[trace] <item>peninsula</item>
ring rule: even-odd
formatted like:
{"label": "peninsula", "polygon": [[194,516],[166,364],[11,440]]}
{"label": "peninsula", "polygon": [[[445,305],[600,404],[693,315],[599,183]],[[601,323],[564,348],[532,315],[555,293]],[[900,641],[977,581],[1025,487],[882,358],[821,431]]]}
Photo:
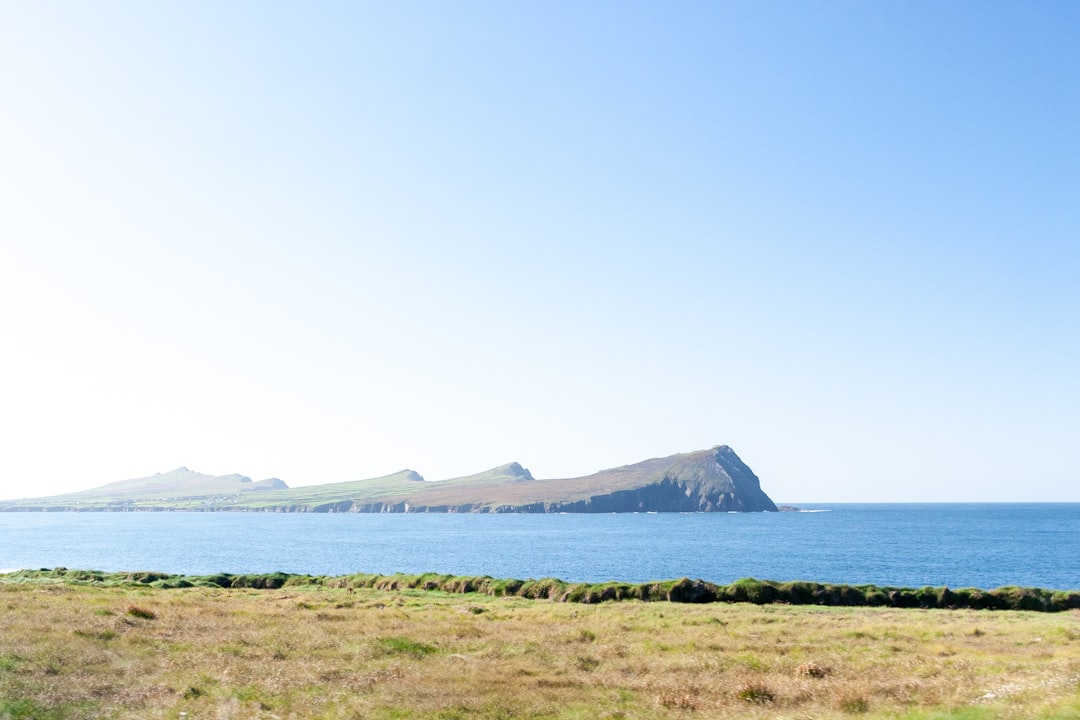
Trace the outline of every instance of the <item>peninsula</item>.
{"label": "peninsula", "polygon": [[149,477],[115,482],[90,490],[41,498],[0,501],[0,511],[240,511],[337,513],[342,512],[557,513],[777,511],[777,507],[761,488],[758,478],[730,447],[723,445],[705,450],[652,459],[575,478],[536,479],[519,463],[513,462],[474,475],[430,482],[411,469],[372,479],[291,488],[278,478],[256,481],[241,475],[210,476],[182,468]]}

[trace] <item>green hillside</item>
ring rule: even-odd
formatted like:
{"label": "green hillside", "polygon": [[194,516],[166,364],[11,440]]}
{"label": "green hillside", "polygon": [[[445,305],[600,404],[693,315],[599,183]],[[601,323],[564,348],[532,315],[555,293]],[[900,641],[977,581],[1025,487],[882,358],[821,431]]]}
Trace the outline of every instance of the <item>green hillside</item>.
{"label": "green hillside", "polygon": [[288,487],[284,482],[276,478],[258,481],[239,474],[213,476],[182,468],[148,477],[118,481],[88,490],[54,496],[13,501],[0,501],[0,510],[23,509],[37,506],[49,509],[68,507],[72,509],[108,509],[113,506],[163,507],[178,506],[197,506],[218,498],[238,498],[253,494],[261,494]]}

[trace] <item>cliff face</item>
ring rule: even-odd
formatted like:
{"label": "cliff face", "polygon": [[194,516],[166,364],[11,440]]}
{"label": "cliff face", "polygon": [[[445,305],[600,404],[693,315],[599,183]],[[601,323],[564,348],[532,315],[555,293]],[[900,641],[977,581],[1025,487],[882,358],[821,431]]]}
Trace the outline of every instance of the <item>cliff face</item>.
{"label": "cliff face", "polygon": [[767,497],[760,503],[751,502],[734,492],[723,492],[673,478],[665,478],[659,482],[632,490],[622,490],[577,501],[545,504],[537,503],[528,506],[497,508],[495,512],[555,512],[598,513],[652,512],[709,512],[732,511],[764,511],[777,509]]}
{"label": "cliff face", "polygon": [[265,508],[270,511],[393,513],[614,513],[637,512],[744,512],[777,511],[776,504],[761,490],[759,480],[729,446],[719,446],[706,451],[655,459],[578,478],[555,480],[536,480],[516,462],[477,475],[450,481],[427,483],[405,497],[373,501],[354,499],[302,506]]}

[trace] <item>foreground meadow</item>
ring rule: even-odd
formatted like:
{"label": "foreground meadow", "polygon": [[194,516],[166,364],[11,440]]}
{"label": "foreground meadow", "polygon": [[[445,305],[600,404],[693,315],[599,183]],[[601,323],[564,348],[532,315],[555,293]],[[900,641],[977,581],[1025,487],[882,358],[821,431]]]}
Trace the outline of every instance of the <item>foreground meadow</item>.
{"label": "foreground meadow", "polygon": [[71,718],[443,718],[965,718],[1080,718],[1080,613],[828,607],[736,604],[691,605],[632,601],[586,605],[474,594],[301,586],[267,590],[194,587],[181,589],[0,582],[0,716],[3,720]]}

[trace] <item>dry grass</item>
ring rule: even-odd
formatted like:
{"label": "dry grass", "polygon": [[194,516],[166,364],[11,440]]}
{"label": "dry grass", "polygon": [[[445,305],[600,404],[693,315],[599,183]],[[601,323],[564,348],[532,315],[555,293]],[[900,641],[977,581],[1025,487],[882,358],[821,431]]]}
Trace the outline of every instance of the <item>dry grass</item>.
{"label": "dry grass", "polygon": [[0,585],[0,719],[115,718],[443,718],[927,718],[1080,718],[1080,614],[726,605],[701,606],[630,602],[586,606],[522,599],[412,591],[392,592],[311,587],[257,590],[127,588],[31,584]]}

